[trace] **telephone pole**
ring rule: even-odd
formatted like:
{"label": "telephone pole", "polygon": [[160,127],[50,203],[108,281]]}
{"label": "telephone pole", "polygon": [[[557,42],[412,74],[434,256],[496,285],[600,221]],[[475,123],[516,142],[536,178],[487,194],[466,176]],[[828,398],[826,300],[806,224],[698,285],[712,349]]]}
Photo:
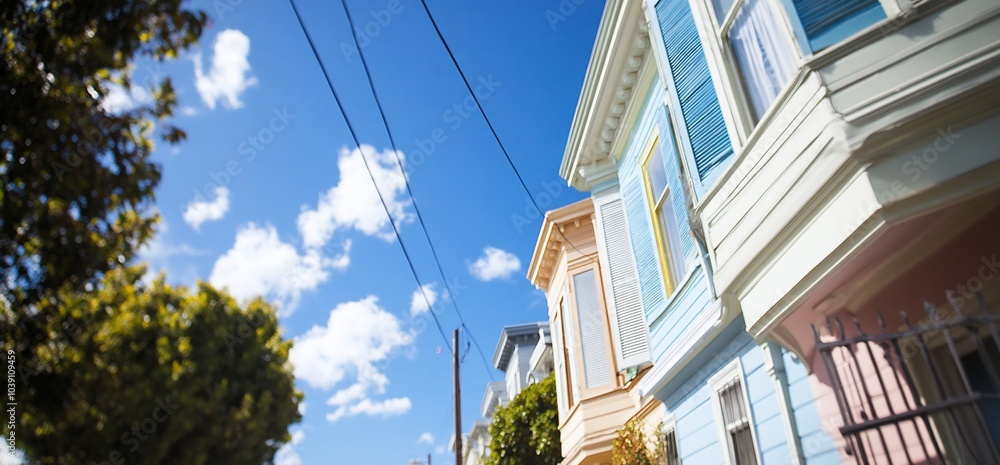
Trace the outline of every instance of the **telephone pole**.
{"label": "telephone pole", "polygon": [[462,465],[462,433],[461,410],[460,382],[459,369],[460,362],[459,359],[459,329],[455,329],[453,346],[454,384],[455,418],[455,461],[456,465]]}

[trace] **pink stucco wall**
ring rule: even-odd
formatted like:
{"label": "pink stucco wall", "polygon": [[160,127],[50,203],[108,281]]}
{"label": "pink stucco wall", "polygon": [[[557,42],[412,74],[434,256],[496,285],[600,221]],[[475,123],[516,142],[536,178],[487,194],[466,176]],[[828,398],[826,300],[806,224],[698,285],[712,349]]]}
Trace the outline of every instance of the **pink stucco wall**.
{"label": "pink stucco wall", "polygon": [[[858,334],[853,318],[857,318],[861,331],[867,334],[883,334],[876,315],[881,311],[889,332],[899,331],[904,325],[899,311],[905,311],[913,324],[928,320],[923,303],[928,300],[940,308],[946,304],[946,291],[952,291],[969,307],[977,307],[972,291],[981,290],[988,298],[1000,292],[1000,269],[996,266],[1000,251],[1000,208],[993,211],[887,285],[853,313],[843,309],[829,314],[843,322],[847,338]],[[914,403],[913,395],[905,388],[898,362],[890,364],[882,347],[871,342],[868,347],[861,345],[855,353],[857,364],[849,351],[838,349],[833,354],[839,376],[847,384],[846,395],[852,414],[882,417],[905,410]],[[783,328],[796,339],[812,369],[810,380],[824,427],[831,436],[838,439],[840,451],[845,451],[839,429],[844,423],[824,361],[814,348],[811,323],[821,327],[824,341],[835,339],[825,327],[824,317],[810,308],[800,308],[782,323]],[[914,463],[926,463],[936,459],[935,451],[920,447],[920,438],[928,438],[927,429],[920,420],[881,428],[881,436],[874,431],[865,435],[864,442],[872,463],[889,463],[881,451],[886,448],[896,461],[906,462],[906,453]],[[903,358],[923,357],[915,344],[902,346]],[[867,386],[867,394],[861,387],[861,378]],[[844,460],[853,462],[855,458],[843,455]],[[945,319],[955,313],[944,311]],[[840,333],[834,325],[834,334]]]}

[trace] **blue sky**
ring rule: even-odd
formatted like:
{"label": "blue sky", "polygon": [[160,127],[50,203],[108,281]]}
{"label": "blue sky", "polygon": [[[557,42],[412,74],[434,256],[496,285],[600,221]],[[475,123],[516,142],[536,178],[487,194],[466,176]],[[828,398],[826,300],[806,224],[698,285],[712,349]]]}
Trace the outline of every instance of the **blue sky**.
{"label": "blue sky", "polygon": [[[415,285],[342,118],[287,2],[195,1],[213,18],[197,49],[168,64],[136,63],[132,79],[141,83],[172,76],[181,103],[174,122],[187,131],[188,141],[178,146],[159,145],[154,157],[164,167],[155,205],[165,220],[157,237],[141,255],[172,282],[190,284],[201,278],[226,287],[241,299],[260,292],[279,305],[286,336],[295,338],[296,383],[305,394],[304,421],[292,427],[295,443],[282,452],[283,464],[357,463],[398,464],[435,452],[435,463],[452,463],[445,449],[451,433],[451,358],[420,299],[414,300]],[[502,326],[547,319],[543,297],[524,277],[541,222],[479,114],[464,107],[468,94],[417,0],[369,1],[349,1],[385,110],[405,162],[407,177],[467,324],[490,361]],[[471,2],[456,7],[432,0],[429,5],[520,172],[543,208],[556,208],[582,198],[556,174],[604,4],[592,0]],[[358,133],[419,273],[448,337],[458,324],[420,228],[366,82],[339,2],[301,0],[299,5]],[[490,376],[474,348],[463,363],[463,419],[467,429],[478,417],[478,406]],[[146,98],[141,92],[119,93],[104,103],[119,109]]]}

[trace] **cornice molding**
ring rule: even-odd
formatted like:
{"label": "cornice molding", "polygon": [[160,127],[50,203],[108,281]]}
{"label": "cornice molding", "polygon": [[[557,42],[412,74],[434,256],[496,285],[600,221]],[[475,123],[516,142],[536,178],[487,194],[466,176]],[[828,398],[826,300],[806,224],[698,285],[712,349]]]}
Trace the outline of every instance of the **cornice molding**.
{"label": "cornice molding", "polygon": [[626,126],[623,122],[639,80],[641,69],[648,58],[651,45],[647,25],[640,2],[630,1],[611,1],[606,7],[575,114],[559,174],[575,188],[585,191],[602,179],[584,174],[584,168],[591,165],[598,165],[609,157],[620,131]]}

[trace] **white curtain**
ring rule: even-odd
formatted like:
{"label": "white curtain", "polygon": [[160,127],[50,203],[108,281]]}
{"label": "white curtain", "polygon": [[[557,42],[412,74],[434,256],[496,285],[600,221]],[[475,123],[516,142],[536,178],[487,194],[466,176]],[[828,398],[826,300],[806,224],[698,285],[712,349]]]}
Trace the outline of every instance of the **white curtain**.
{"label": "white curtain", "polygon": [[758,121],[768,109],[795,71],[795,56],[790,41],[779,20],[780,16],[773,0],[746,0],[738,11],[728,32],[728,37],[740,67],[746,90],[752,103],[756,118]]}

